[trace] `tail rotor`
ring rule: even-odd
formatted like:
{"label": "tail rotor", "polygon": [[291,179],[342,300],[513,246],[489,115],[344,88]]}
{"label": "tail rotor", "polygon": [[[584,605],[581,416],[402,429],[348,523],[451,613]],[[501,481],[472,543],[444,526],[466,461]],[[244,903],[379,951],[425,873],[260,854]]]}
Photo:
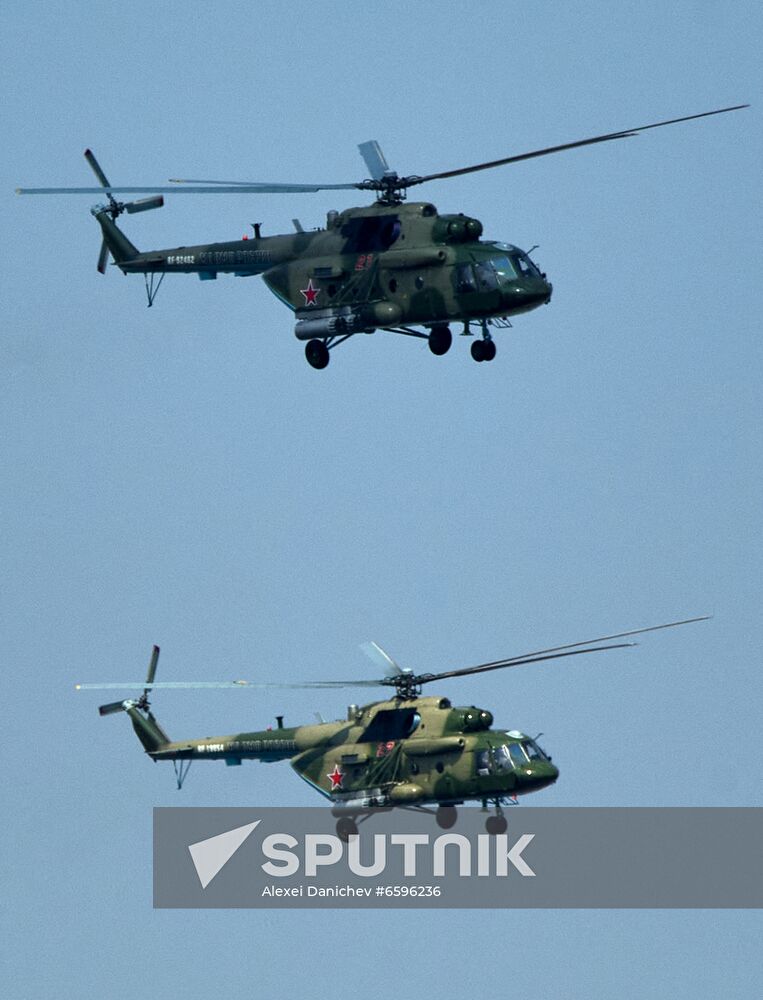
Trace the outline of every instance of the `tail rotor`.
{"label": "tail rotor", "polygon": [[141,697],[135,700],[131,699],[109,703],[99,706],[99,715],[104,716],[116,713],[120,711],[124,711],[129,707],[135,707],[147,712],[150,706],[149,698],[149,694],[153,686],[160,652],[160,647],[154,644],[149,665],[146,681],[146,686]]}
{"label": "tail rotor", "polygon": [[[91,149],[86,149],[84,155],[99,182],[104,189],[108,199],[108,205],[104,207],[114,221],[125,211],[129,214],[133,214],[162,207],[164,203],[163,196],[157,195],[126,203],[117,201],[111,192],[112,187]],[[104,275],[110,251],[105,239],[103,239],[98,257],[97,270]]]}

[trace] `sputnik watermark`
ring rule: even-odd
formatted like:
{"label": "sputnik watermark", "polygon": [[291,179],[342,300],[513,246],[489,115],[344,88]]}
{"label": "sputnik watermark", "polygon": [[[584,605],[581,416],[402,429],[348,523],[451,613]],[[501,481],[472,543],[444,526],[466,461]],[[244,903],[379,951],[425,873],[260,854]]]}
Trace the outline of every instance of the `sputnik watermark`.
{"label": "sputnik watermark", "polygon": [[484,812],[474,808],[460,810],[455,830],[439,830],[433,815],[399,810],[380,810],[357,817],[357,832],[341,834],[329,809],[172,809],[154,810],[154,905],[158,907],[376,906],[489,907],[756,907],[763,905],[760,844],[763,840],[763,809],[580,809],[526,808],[512,812],[506,833],[486,833]]}
{"label": "sputnik watermark", "polygon": [[444,878],[455,864],[458,876],[507,877],[512,867],[522,876],[534,877],[535,873],[523,858],[522,853],[533,839],[535,834],[523,834],[509,847],[509,836],[503,834],[491,837],[484,833],[477,836],[476,851],[469,837],[459,834],[445,834],[432,838],[426,834],[372,834],[371,863],[364,863],[361,857],[361,838],[359,834],[349,835],[347,845],[336,835],[309,834],[305,836],[302,852],[294,853],[300,842],[291,835],[273,834],[263,839],[262,852],[269,860],[262,864],[262,870],[271,877],[289,877],[302,872],[307,878],[316,877],[319,868],[345,864],[353,875],[363,878],[377,877],[386,874],[389,850],[396,848],[401,851],[402,873],[405,878],[418,877],[417,860],[428,854],[423,863],[434,878]]}
{"label": "sputnik watermark", "polygon": [[[403,878],[417,878],[417,859],[427,854],[424,865],[433,878],[444,878],[448,873],[448,862],[456,865],[458,876],[507,877],[512,867],[524,877],[535,877],[535,872],[521,855],[533,839],[534,834],[522,834],[510,847],[508,835],[477,834],[475,852],[472,840],[462,834],[442,834],[433,839],[427,834],[376,834],[372,836],[371,859],[368,864],[361,858],[361,838],[359,834],[351,834],[346,841],[333,834],[306,834],[301,849],[299,840],[290,834],[274,833],[265,837],[261,844],[261,854],[266,860],[261,863],[261,870],[270,878],[290,878],[301,873],[307,878],[315,878],[320,869],[345,864],[351,874],[363,878],[377,878],[387,871],[388,847],[401,850]],[[257,820],[188,845],[201,888],[205,890],[261,822]],[[361,887],[343,892],[308,885],[307,896],[370,896],[373,890]],[[262,895],[285,897],[304,895],[304,885],[289,888],[266,886]]]}

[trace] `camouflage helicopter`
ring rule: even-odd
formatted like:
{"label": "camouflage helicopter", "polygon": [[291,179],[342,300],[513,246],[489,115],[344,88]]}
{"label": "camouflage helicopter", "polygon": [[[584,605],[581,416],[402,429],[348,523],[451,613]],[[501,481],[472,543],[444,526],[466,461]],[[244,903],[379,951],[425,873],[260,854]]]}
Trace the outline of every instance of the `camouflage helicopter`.
{"label": "camouflage helicopter", "polygon": [[[400,176],[390,168],[376,140],[358,146],[371,177],[358,183],[304,184],[195,180],[172,180],[173,186],[112,186],[90,150],[84,153],[101,186],[92,188],[47,188],[17,189],[19,194],[105,193],[107,200],[91,209],[104,235],[97,268],[103,274],[109,255],[124,274],[144,273],[148,303],[151,307],[165,274],[196,273],[202,281],[215,279],[222,271],[243,277],[261,274],[269,289],[295,313],[295,336],[304,342],[307,361],[317,370],[327,367],[331,351],[356,334],[383,330],[426,340],[433,355],[445,355],[452,345],[451,323],[463,323],[463,335],[471,336],[473,323],[481,335],[471,343],[471,355],[478,363],[495,359],[494,330],[511,326],[510,318],[549,303],[553,286],[528,254],[510,243],[482,240],[483,224],[464,214],[440,214],[431,202],[404,202],[409,188],[431,181],[445,179],[589,145],[633,136],[645,130],[745,108],[740,105],[622,130],[478,164],[421,176]],[[324,190],[360,190],[377,192],[374,205],[329,212],[325,228],[307,232],[296,219],[294,234],[263,237],[260,223],[253,224],[252,239],[140,252],[115,223],[118,216],[162,207],[164,193],[256,194],[314,192]],[[116,201],[114,194],[150,194],[148,198],[127,202]]]}
{"label": "camouflage helicopter", "polygon": [[[193,761],[225,760],[226,765],[240,765],[245,760],[268,762],[287,760],[300,777],[331,802],[340,837],[357,832],[357,821],[376,809],[400,807],[428,811],[434,806],[437,824],[446,829],[456,823],[456,806],[472,800],[496,808],[485,824],[489,833],[504,833],[506,826],[502,805],[555,783],[560,771],[534,738],[518,730],[493,729],[493,713],[473,706],[454,707],[446,697],[420,695],[424,685],[436,681],[634,645],[616,640],[708,619],[703,616],[557,646],[479,665],[435,673],[417,674],[401,667],[374,642],[361,647],[385,671],[382,679],[268,684],[241,680],[222,682],[155,682],[160,647],[154,646],[142,696],[100,705],[100,715],[126,712],[146,753],[154,761],[172,761],[179,789]],[[379,685],[394,688],[394,697],[362,706],[351,704],[344,720],[284,728],[283,716],[276,716],[276,729],[171,741],[150,710],[149,693],[156,689],[203,688],[316,688],[375,687]],[[138,682],[77,685],[77,689],[133,689],[142,685]]]}

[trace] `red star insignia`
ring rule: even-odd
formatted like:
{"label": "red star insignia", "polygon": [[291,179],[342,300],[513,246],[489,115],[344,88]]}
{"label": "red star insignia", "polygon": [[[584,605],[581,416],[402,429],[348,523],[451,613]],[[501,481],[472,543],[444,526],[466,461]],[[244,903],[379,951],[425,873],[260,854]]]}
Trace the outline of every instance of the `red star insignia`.
{"label": "red star insignia", "polygon": [[344,775],[336,763],[333,772],[326,775],[331,780],[331,791],[337,788],[341,788]]}
{"label": "red star insignia", "polygon": [[317,297],[321,289],[313,287],[312,280],[310,277],[306,289],[301,289],[300,292],[305,298],[304,306],[317,305]]}

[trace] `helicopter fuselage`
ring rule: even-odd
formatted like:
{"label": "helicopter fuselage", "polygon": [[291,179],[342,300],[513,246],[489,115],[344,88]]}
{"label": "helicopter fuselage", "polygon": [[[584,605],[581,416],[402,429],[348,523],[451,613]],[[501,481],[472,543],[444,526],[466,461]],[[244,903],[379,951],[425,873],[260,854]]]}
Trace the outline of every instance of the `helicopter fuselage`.
{"label": "helicopter fuselage", "polygon": [[559,771],[533,739],[519,731],[492,730],[493,714],[475,707],[453,707],[446,697],[421,697],[410,700],[397,699],[349,707],[347,720],[288,728],[280,725],[275,729],[183,741],[169,741],[152,717],[131,706],[127,710],[147,753],[156,761],[224,760],[227,765],[239,765],[245,760],[273,761],[289,760],[296,773],[339,808],[358,809],[399,805],[451,805],[470,800],[492,801],[540,790],[556,781]]}
{"label": "helicopter fuselage", "polygon": [[485,325],[488,320],[513,316],[549,302],[553,288],[527,254],[510,244],[481,240],[482,223],[464,215],[440,215],[431,203],[376,204],[328,214],[326,229],[263,237],[257,225],[254,238],[140,253],[132,247],[110,217],[108,206],[94,212],[117,265],[125,273],[197,273],[202,280],[216,279],[220,272],[244,277],[261,275],[270,290],[296,314],[295,334],[300,340],[318,340],[330,344],[335,338],[382,329],[411,333],[409,326],[422,326],[433,331],[455,321]]}

